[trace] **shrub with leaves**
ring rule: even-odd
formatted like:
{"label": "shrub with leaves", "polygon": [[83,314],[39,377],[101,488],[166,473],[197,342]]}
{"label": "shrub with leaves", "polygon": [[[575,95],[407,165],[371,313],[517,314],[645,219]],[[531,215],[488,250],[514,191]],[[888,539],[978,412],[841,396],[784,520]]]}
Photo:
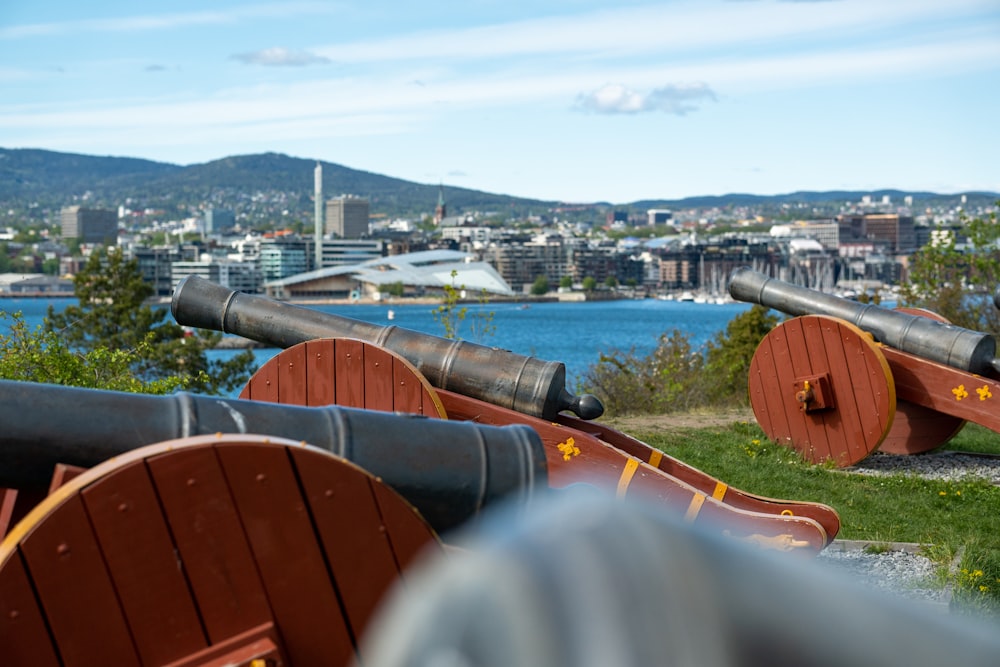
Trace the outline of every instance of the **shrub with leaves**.
{"label": "shrub with leaves", "polygon": [[748,370],[753,355],[762,338],[778,323],[778,317],[762,306],[754,306],[730,321],[725,331],[720,333],[701,350],[692,348],[689,334],[676,329],[660,336],[657,347],[647,356],[636,355],[634,348],[626,352],[615,350],[601,355],[598,363],[589,367],[579,384],[580,391],[596,394],[605,405],[605,412],[609,417],[640,414],[659,414],[708,407],[745,405],[747,401]]}
{"label": "shrub with leaves", "polygon": [[92,253],[83,269],[74,276],[74,291],[79,303],[57,312],[50,306],[45,322],[45,330],[56,335],[67,349],[87,353],[103,349],[127,352],[131,361],[131,370],[140,381],[149,382],[181,375],[189,389],[198,393],[219,394],[231,392],[246,383],[256,366],[255,356],[248,349],[225,361],[208,361],[207,352],[221,340],[221,334],[202,330],[190,333],[174,322],[166,319],[167,309],[153,307],[146,301],[152,294],[152,288],[142,280],[136,260],[126,260],[117,248],[101,248]]}
{"label": "shrub with leaves", "polygon": [[132,369],[149,347],[148,340],[141,341],[134,349],[114,349],[99,346],[86,351],[72,351],[55,333],[38,328],[31,332],[20,313],[9,314],[0,312],[0,320],[11,319],[8,333],[0,335],[0,379],[33,382],[153,394],[166,394],[181,389],[187,389],[192,383],[187,376],[174,376],[145,380],[136,377]]}

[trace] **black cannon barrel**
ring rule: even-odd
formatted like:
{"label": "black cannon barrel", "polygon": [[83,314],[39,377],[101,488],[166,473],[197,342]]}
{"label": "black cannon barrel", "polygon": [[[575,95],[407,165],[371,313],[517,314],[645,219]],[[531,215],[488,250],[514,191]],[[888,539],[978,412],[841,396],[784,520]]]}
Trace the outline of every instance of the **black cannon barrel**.
{"label": "black cannon barrel", "polygon": [[544,447],[538,434],[526,425],[495,426],[333,406],[305,407],[184,394],[158,396],[0,380],[0,487],[27,488],[46,486],[57,463],[90,467],[124,452],[158,442],[202,434],[237,433],[268,435],[302,441],[348,459],[386,482],[412,504],[436,530],[443,531],[463,523],[487,505],[502,498],[509,502],[527,503],[547,478]]}
{"label": "black cannon barrel", "polygon": [[872,304],[863,304],[772,278],[747,268],[741,268],[734,271],[730,277],[729,290],[734,299],[759,304],[795,316],[815,314],[832,316],[849,322],[870,333],[878,341],[902,351],[963,370],[984,375],[997,375],[996,342],[991,335],[888,309]]}
{"label": "black cannon barrel", "polygon": [[583,419],[593,419],[603,414],[603,405],[592,395],[574,396],[566,389],[565,364],[520,355],[504,350],[436,336],[393,326],[382,326],[277,301],[270,298],[240,293],[199,277],[189,275],[179,283],[172,298],[171,312],[179,324],[229,333],[284,349],[317,338],[350,337],[383,347],[410,361],[432,385],[530,415],[551,419],[564,410],[571,410]]}

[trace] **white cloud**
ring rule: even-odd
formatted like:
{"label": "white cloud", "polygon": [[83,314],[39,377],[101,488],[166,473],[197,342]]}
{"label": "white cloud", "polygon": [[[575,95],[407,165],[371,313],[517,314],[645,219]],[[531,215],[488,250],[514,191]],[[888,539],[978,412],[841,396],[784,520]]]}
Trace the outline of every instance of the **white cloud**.
{"label": "white cloud", "polygon": [[147,15],[19,25],[0,27],[0,39],[15,39],[46,36],[56,36],[80,33],[103,32],[129,32],[173,29],[207,25],[221,25],[250,19],[278,17],[285,18],[298,15],[327,14],[335,10],[333,3],[308,2],[262,4],[237,7],[223,11],[207,11],[154,15]]}
{"label": "white cloud", "polygon": [[805,39],[819,44],[842,40],[849,34],[869,34],[880,29],[889,33],[911,23],[937,24],[961,15],[990,11],[989,0],[953,0],[947,4],[936,0],[883,0],[879,2],[808,2],[774,3],[738,2],[734,3],[682,2],[590,12],[572,16],[554,16],[499,24],[417,32],[377,39],[333,44],[314,50],[338,62],[363,63],[444,59],[468,60],[562,54],[607,58],[656,53],[683,53],[691,50],[769,45],[779,49],[787,45],[787,40]]}
{"label": "white cloud", "polygon": [[676,115],[684,115],[699,108],[698,103],[706,101],[716,101],[716,95],[708,86],[702,83],[683,85],[670,85],[653,90],[648,93],[641,93],[628,88],[622,84],[607,84],[592,92],[578,95],[576,109],[607,114],[630,114],[656,111]]}
{"label": "white cloud", "polygon": [[236,54],[230,57],[245,64],[269,66],[304,66],[318,64],[328,64],[330,59],[313,54],[307,51],[291,51],[282,47],[273,47],[252,52]]}

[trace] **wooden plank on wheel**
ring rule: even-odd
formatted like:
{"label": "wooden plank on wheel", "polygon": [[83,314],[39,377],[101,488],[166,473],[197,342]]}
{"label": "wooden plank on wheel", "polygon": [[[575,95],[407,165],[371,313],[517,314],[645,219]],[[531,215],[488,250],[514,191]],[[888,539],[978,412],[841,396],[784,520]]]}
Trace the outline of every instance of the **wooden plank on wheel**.
{"label": "wooden plank on wheel", "polygon": [[[271,605],[274,621],[283,640],[291,665],[343,665],[354,657],[354,647],[340,603],[318,542],[306,501],[303,497],[287,451],[284,447],[271,445],[239,445],[224,443],[215,448],[221,463]],[[322,632],[316,632],[318,622],[322,623]]]}
{"label": "wooden plank on wheel", "polygon": [[144,461],[140,459],[121,467],[86,487],[81,494],[138,652],[144,664],[164,664],[207,647],[207,642],[166,522]]}
{"label": "wooden plank on wheel", "polygon": [[60,663],[55,651],[42,614],[39,608],[21,559],[21,555],[15,551],[0,566],[0,648],[3,664],[14,665],[29,665],[33,667],[59,667]]}
{"label": "wooden plank on wheel", "polygon": [[21,548],[26,564],[58,650],[66,667],[93,664],[97,650],[103,664],[121,666],[140,665],[123,612],[79,494],[70,496],[22,539]]}
{"label": "wooden plank on wheel", "polygon": [[212,447],[205,446],[174,451],[146,459],[161,502],[210,642],[217,643],[270,620],[271,614],[251,550],[220,464]]}

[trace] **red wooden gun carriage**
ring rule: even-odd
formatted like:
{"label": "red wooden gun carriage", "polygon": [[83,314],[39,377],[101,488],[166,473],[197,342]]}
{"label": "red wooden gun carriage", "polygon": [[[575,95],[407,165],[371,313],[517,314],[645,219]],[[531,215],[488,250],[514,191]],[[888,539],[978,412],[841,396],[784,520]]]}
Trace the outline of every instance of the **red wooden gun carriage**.
{"label": "red wooden gun carriage", "polygon": [[994,336],[949,324],[936,314],[918,309],[889,309],[873,304],[863,304],[781,281],[746,268],[732,274],[729,287],[732,297],[771,308],[795,316],[773,329],[757,348],[752,361],[749,382],[750,401],[757,420],[770,439],[792,446],[813,462],[832,460],[838,466],[854,465],[876,450],[892,454],[919,454],[933,450],[951,439],[968,420],[999,432],[1000,370]]}

